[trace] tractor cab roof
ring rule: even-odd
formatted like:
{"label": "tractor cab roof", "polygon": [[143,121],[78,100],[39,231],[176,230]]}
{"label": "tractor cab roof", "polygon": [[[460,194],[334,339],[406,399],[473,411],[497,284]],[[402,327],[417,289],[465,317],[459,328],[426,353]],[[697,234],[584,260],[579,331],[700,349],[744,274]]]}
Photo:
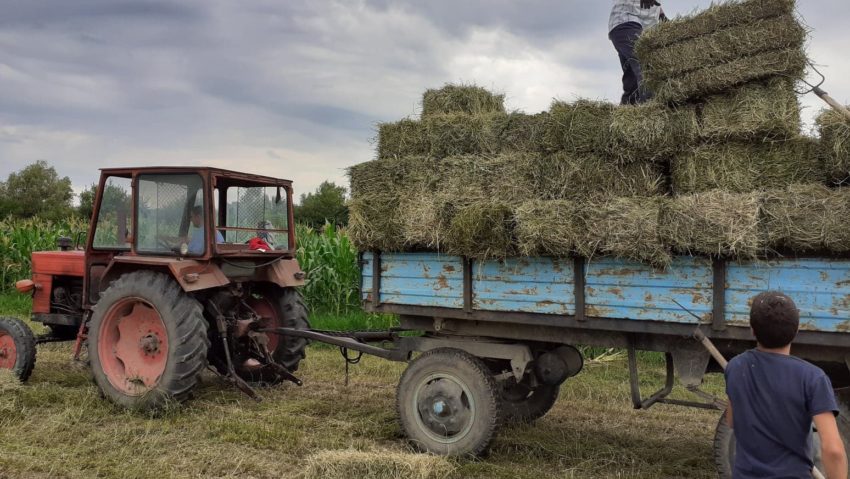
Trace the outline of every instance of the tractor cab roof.
{"label": "tractor cab roof", "polygon": [[196,173],[204,177],[215,177],[217,186],[242,186],[251,184],[291,186],[291,180],[282,179],[266,176],[240,172],[213,167],[179,166],[170,167],[155,166],[151,167],[139,167],[105,168],[100,169],[102,176],[114,176],[131,177],[134,173],[155,174],[167,174]]}

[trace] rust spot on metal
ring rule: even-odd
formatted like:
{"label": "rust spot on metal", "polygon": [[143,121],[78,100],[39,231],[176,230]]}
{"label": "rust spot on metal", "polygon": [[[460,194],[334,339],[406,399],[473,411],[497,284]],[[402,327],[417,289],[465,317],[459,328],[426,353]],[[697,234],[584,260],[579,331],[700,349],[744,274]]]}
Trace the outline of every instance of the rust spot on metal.
{"label": "rust spot on metal", "polygon": [[436,289],[436,290],[449,289],[450,287],[447,280],[445,276],[441,275],[439,276],[438,276],[436,280],[438,285]]}
{"label": "rust spot on metal", "polygon": [[443,269],[444,272],[451,273],[456,272],[456,268],[452,265],[450,264],[445,264],[442,269]]}
{"label": "rust spot on metal", "polygon": [[810,322],[801,322],[799,328],[800,330],[807,331],[817,331],[819,330],[816,325]]}
{"label": "rust spot on metal", "polygon": [[552,268],[554,272],[558,273],[562,273],[563,271],[560,260],[555,259],[552,263]]}
{"label": "rust spot on metal", "polygon": [[840,323],[836,326],[836,330],[840,332],[850,332],[850,321],[845,321],[841,323]]}
{"label": "rust spot on metal", "polygon": [[603,317],[609,317],[613,316],[613,311],[609,308],[592,305],[586,305],[586,314],[590,316]]}
{"label": "rust spot on metal", "polygon": [[828,281],[829,276],[825,271],[821,271],[820,273],[820,277],[821,281],[825,282]]}
{"label": "rust spot on metal", "polygon": [[645,302],[650,303],[653,301],[653,297],[651,293],[647,292],[645,295],[644,300]]}
{"label": "rust spot on metal", "polygon": [[622,289],[618,287],[610,287],[612,288],[608,288],[608,292],[622,300],[625,299]]}

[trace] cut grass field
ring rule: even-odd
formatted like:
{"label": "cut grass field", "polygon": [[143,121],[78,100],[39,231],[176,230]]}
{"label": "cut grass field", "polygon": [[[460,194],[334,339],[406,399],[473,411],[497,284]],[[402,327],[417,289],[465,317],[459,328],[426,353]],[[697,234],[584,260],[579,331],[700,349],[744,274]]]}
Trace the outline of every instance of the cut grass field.
{"label": "cut grass field", "polygon": [[[507,426],[499,434],[488,457],[478,460],[454,460],[411,454],[395,418],[395,386],[405,365],[368,357],[351,369],[350,386],[344,386],[344,367],[337,349],[312,345],[299,373],[305,384],[302,388],[289,384],[261,391],[264,401],[256,404],[212,374],[206,374],[193,400],[155,417],[119,409],[102,400],[85,367],[71,362],[71,344],[41,345],[35,373],[27,385],[16,385],[8,375],[0,378],[0,477],[153,477],[294,477],[535,478],[715,478],[710,445],[719,413],[664,406],[641,412],[630,409],[626,363],[622,355],[588,365],[580,375],[564,384],[559,402],[549,414],[532,426]],[[663,364],[655,355],[642,355],[643,392],[647,395],[662,384]],[[316,327],[336,328],[354,323],[386,326],[388,318],[362,316],[353,318],[314,317]],[[5,295],[0,297],[0,313],[25,316],[27,304]],[[720,377],[711,378],[708,390],[721,391]]]}

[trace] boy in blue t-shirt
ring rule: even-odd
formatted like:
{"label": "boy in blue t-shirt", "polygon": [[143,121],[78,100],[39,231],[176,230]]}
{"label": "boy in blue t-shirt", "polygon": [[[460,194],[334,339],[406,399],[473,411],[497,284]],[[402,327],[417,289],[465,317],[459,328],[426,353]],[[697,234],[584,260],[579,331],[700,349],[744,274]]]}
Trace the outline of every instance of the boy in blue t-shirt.
{"label": "boy in blue t-shirt", "polygon": [[813,464],[812,421],[821,438],[821,459],[828,479],[847,479],[847,458],[835,418],[838,410],[830,380],[820,368],[790,355],[791,344],[799,329],[799,311],[791,298],[781,293],[767,292],[758,295],[753,301],[750,314],[750,324],[758,345],[756,349],[745,352],[730,361],[725,373],[728,397],[730,401],[726,416],[727,423],[734,428],[736,440],[736,453],[733,475],[734,479],[765,478],[812,478]]}

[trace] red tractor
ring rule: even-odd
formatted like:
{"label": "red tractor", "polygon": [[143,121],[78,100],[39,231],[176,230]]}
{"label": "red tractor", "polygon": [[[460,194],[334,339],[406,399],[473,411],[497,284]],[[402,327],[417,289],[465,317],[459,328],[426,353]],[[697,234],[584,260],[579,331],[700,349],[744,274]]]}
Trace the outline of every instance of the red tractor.
{"label": "red tractor", "polygon": [[85,343],[92,375],[105,396],[115,403],[132,408],[151,409],[187,398],[207,365],[254,397],[253,385],[299,380],[293,375],[305,355],[306,337],[270,333],[276,329],[308,330],[307,311],[296,289],[306,281],[295,257],[291,181],[212,168],[152,167],[103,169],[84,252],[72,246],[70,238],[59,239],[59,251],[34,252],[32,256],[32,279],[17,282],[17,290],[33,294],[32,319],[49,327],[50,334],[36,338],[23,321],[0,318],[0,368],[11,369],[23,381],[29,377],[35,362],[36,342],[76,340],[75,359]]}

